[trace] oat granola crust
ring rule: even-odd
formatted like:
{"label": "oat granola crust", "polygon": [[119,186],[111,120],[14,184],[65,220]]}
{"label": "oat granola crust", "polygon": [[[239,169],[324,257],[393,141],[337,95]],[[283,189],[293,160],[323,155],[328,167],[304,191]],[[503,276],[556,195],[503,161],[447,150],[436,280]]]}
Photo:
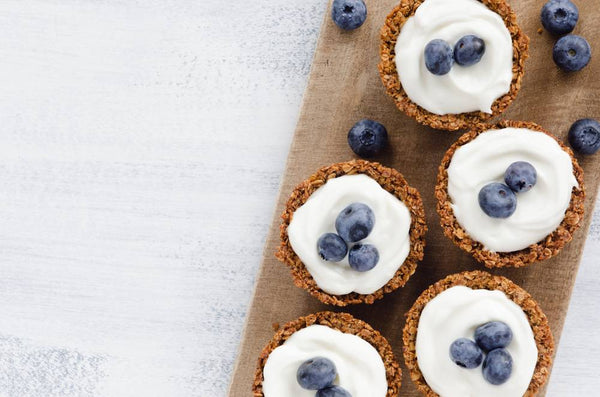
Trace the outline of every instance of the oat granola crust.
{"label": "oat granola crust", "polygon": [[[322,168],[296,187],[288,200],[282,216],[282,223],[280,228],[281,244],[275,255],[279,260],[290,267],[295,285],[304,289],[324,303],[339,306],[362,303],[372,304],[376,300],[404,285],[415,271],[417,266],[417,262],[423,259],[425,244],[425,234],[427,229],[423,204],[419,193],[416,189],[409,186],[403,176],[394,169],[382,166],[381,164],[362,160],[355,160],[347,162],[338,163]],[[292,219],[294,212],[306,202],[313,192],[326,183],[330,179],[351,174],[364,174],[372,178],[380,184],[382,188],[394,195],[406,205],[411,215],[411,224],[409,233],[411,249],[406,259],[386,285],[371,294],[366,295],[353,292],[345,295],[331,295],[320,289],[313,278],[300,259],[293,250],[288,238],[287,229]]]}
{"label": "oat granola crust", "polygon": [[452,287],[461,285],[476,289],[500,290],[505,293],[507,297],[522,308],[527,317],[532,329],[538,351],[538,359],[533,376],[524,397],[535,396],[548,379],[554,352],[554,342],[547,318],[535,300],[523,289],[505,277],[495,276],[483,271],[473,271],[450,275],[432,285],[420,295],[406,315],[407,319],[403,332],[403,350],[405,362],[411,378],[421,393],[428,397],[439,396],[427,384],[419,368],[416,353],[416,339],[420,315],[427,303],[440,293]]}
{"label": "oat granola crust", "polygon": [[480,111],[465,113],[440,115],[434,114],[424,109],[412,101],[407,95],[400,82],[395,61],[395,45],[403,25],[408,18],[413,15],[418,7],[425,0],[401,0],[400,4],[389,14],[380,34],[380,62],[378,67],[383,84],[399,109],[420,123],[436,129],[453,131],[467,128],[471,125],[485,121],[502,114],[514,99],[519,91],[524,73],[524,64],[528,54],[529,38],[520,28],[517,23],[515,14],[505,0],[479,0],[487,7],[501,16],[511,35],[513,46],[513,77],[509,92],[496,100],[492,105],[492,115]]}
{"label": "oat granola crust", "polygon": [[[502,121],[493,125],[479,124],[470,131],[462,135],[447,151],[440,166],[435,191],[435,196],[437,200],[437,211],[441,218],[440,222],[445,235],[453,241],[458,247],[472,255],[477,261],[482,262],[487,268],[506,267],[519,267],[547,259],[558,254],[567,242],[571,241],[583,218],[585,193],[583,170],[579,165],[571,150],[551,134],[535,123],[519,121]],[[570,204],[560,225],[543,240],[522,250],[505,253],[497,253],[484,249],[482,244],[472,239],[455,218],[448,193],[448,176],[447,169],[454,153],[459,147],[471,141],[484,131],[491,129],[498,129],[507,127],[524,128],[542,132],[553,138],[572,159],[573,172],[580,187],[573,187]]]}
{"label": "oat granola crust", "polygon": [[301,329],[315,324],[324,325],[342,332],[355,335],[369,343],[376,349],[381,357],[385,367],[388,386],[386,397],[393,397],[398,396],[401,385],[401,370],[399,365],[395,358],[391,347],[388,342],[378,331],[374,329],[368,324],[346,313],[336,313],[327,311],[308,315],[297,319],[286,324],[275,334],[273,338],[264,348],[259,357],[253,385],[252,389],[254,397],[263,397],[263,392],[262,387],[264,366],[269,356],[273,350],[280,346],[295,332]]}

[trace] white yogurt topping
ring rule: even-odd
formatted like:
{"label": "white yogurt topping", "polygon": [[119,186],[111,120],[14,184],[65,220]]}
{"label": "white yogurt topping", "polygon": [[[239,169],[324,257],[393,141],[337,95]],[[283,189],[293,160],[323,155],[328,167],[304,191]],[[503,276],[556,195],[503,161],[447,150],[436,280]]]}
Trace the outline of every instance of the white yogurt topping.
{"label": "white yogurt topping", "polygon": [[[473,239],[483,244],[487,250],[498,252],[510,252],[523,249],[542,240],[560,225],[570,204],[572,188],[578,186],[573,170],[571,158],[553,138],[541,132],[519,128],[506,128],[486,131],[470,142],[457,149],[448,168],[448,192],[451,199],[454,214],[458,222]],[[526,161],[532,164],[537,172],[537,183],[530,191],[517,194],[517,209],[510,217],[503,219],[489,217],[481,209],[478,202],[478,194],[482,187],[491,182],[504,182],[504,172],[515,161]]]}
{"label": "white yogurt topping", "polygon": [[[397,69],[402,86],[412,101],[432,113],[440,115],[447,114],[456,114],[474,111],[492,113],[491,106],[495,100],[509,91],[512,78],[513,53],[511,36],[501,17],[477,0],[425,0],[405,23],[402,28],[395,48]],[[464,67],[454,63],[450,72],[442,76],[434,75],[426,69],[424,58],[424,49],[431,40],[438,39],[444,40],[453,48],[457,41],[465,35],[475,35],[484,40],[486,48],[482,59],[475,65]]]}
{"label": "white yogurt topping", "polygon": [[[319,287],[325,292],[336,295],[346,294],[354,291],[361,294],[369,294],[376,291],[387,283],[403,263],[410,251],[409,229],[411,221],[410,212],[403,202],[385,190],[373,179],[363,174],[342,176],[330,180],[314,192],[304,205],[296,210],[287,231],[292,248],[305,265]],[[372,232],[361,243],[375,244],[380,256],[378,263],[371,271],[359,272],[349,267],[347,255],[342,262],[329,262],[322,259],[318,254],[317,241],[322,235],[329,232],[336,233],[335,222],[338,215],[345,207],[354,202],[360,202],[369,206],[375,214],[375,223]]]}
{"label": "white yogurt topping", "polygon": [[326,357],[335,364],[338,375],[334,383],[346,389],[353,397],[385,397],[388,388],[384,363],[375,348],[366,341],[355,335],[343,333],[337,330],[321,325],[312,325],[296,332],[282,345],[273,350],[266,361],[264,368],[263,393],[265,397],[314,397],[316,392],[304,389],[296,381],[296,373],[300,365],[305,361],[315,357]]}
{"label": "white yogurt topping", "polygon": [[[508,298],[502,291],[475,290],[462,286],[457,286],[440,293],[425,306],[419,320],[416,343],[416,353],[419,367],[428,385],[442,397],[521,397],[527,389],[534,373],[538,353],[531,327],[525,314],[519,306]],[[464,337],[474,340],[474,332],[476,328],[490,321],[502,321],[510,327],[513,333],[513,338],[507,349],[513,360],[512,374],[506,382],[500,385],[493,385],[484,379],[482,373],[482,366],[472,369],[466,369],[458,366],[451,359],[449,353],[450,346],[456,339]]]}

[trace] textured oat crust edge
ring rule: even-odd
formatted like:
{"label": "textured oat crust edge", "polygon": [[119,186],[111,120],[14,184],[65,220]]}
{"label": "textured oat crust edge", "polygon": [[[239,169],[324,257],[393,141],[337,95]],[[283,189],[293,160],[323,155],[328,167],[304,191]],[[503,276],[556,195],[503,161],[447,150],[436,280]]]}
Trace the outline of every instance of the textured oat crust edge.
{"label": "textured oat crust edge", "polygon": [[503,0],[479,0],[490,9],[500,15],[508,29],[512,38],[513,48],[513,77],[509,92],[496,100],[492,105],[492,115],[478,111],[458,114],[436,115],[424,109],[409,99],[400,82],[395,61],[395,45],[401,29],[406,20],[413,15],[418,7],[425,0],[401,0],[400,4],[389,14],[380,34],[380,62],[378,67],[383,84],[399,109],[420,123],[436,129],[453,131],[466,128],[474,124],[486,121],[499,115],[506,110],[519,91],[524,73],[524,63],[528,56],[529,38],[520,28],[517,23],[515,14],[507,3]]}
{"label": "textured oat crust edge", "polygon": [[385,367],[388,386],[386,397],[393,397],[398,396],[401,385],[401,379],[402,375],[400,367],[394,356],[392,349],[388,342],[378,331],[374,329],[367,323],[354,317],[347,313],[337,313],[324,311],[299,318],[286,324],[275,334],[273,338],[264,348],[259,356],[252,389],[254,397],[263,397],[263,392],[262,387],[264,366],[269,356],[273,350],[280,346],[295,332],[301,329],[315,324],[324,325],[342,332],[355,335],[361,338],[373,346],[378,352],[381,357]]}
{"label": "textured oat crust edge", "polygon": [[439,396],[427,384],[418,366],[415,346],[419,319],[422,311],[426,305],[430,301],[440,293],[451,287],[461,285],[476,289],[500,290],[505,293],[508,298],[520,306],[526,315],[533,331],[535,341],[538,351],[538,359],[533,376],[524,397],[535,396],[547,380],[550,372],[554,350],[554,340],[546,316],[535,300],[523,289],[505,277],[492,275],[482,271],[472,271],[450,275],[432,285],[420,295],[406,315],[407,319],[403,334],[403,350],[405,362],[411,378],[420,392],[429,397]]}
{"label": "textured oat crust edge", "polygon": [[[519,267],[550,258],[558,254],[567,242],[572,240],[574,232],[578,229],[583,218],[584,212],[585,191],[583,170],[579,165],[571,150],[551,134],[535,123],[519,121],[502,121],[493,125],[481,124],[461,136],[447,151],[439,168],[435,193],[437,201],[437,211],[440,216],[440,222],[445,236],[451,239],[456,246],[469,253],[477,260],[489,268],[510,267]],[[508,253],[498,253],[485,250],[482,244],[473,240],[458,222],[454,216],[448,191],[448,176],[447,169],[456,150],[461,146],[471,141],[484,131],[491,129],[498,129],[507,127],[526,128],[542,132],[555,139],[564,151],[568,153],[572,161],[573,171],[579,186],[573,188],[569,207],[565,213],[565,217],[557,229],[550,234],[543,240],[522,250]]]}
{"label": "textured oat crust edge", "polygon": [[[419,192],[414,188],[410,187],[402,175],[394,169],[385,167],[378,163],[360,160],[338,163],[322,168],[296,187],[288,200],[282,216],[282,223],[280,227],[281,244],[275,255],[280,261],[290,267],[295,285],[304,289],[324,303],[339,306],[362,303],[372,304],[376,300],[404,285],[415,271],[418,263],[423,259],[425,244],[425,234],[427,230],[424,208]],[[411,215],[410,238],[410,252],[404,262],[385,286],[368,295],[353,293],[342,295],[331,295],[320,289],[313,278],[300,259],[293,250],[289,241],[287,230],[295,211],[304,204],[313,192],[326,183],[330,179],[351,174],[364,174],[372,178],[380,184],[382,188],[394,195],[406,205]]]}

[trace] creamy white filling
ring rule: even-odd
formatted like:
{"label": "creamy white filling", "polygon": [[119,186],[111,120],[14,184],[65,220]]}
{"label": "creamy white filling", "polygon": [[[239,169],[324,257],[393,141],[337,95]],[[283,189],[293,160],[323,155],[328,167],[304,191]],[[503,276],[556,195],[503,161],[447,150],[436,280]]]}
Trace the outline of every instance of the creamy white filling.
{"label": "creamy white filling", "polygon": [[[395,49],[397,69],[402,86],[411,100],[423,108],[434,114],[456,114],[474,111],[492,113],[491,106],[495,100],[509,91],[512,78],[513,53],[511,36],[501,17],[477,0],[425,0],[417,9],[414,15],[409,18],[402,27]],[[426,69],[424,58],[424,47],[433,39],[443,39],[453,48],[457,41],[465,35],[475,35],[484,40],[486,49],[482,59],[475,65],[464,67],[455,63],[450,72],[442,76],[434,75]]]}
{"label": "creamy white filling", "polygon": [[[457,286],[440,293],[426,305],[421,314],[418,326],[416,345],[416,352],[419,367],[428,385],[442,397],[521,397],[527,389],[534,372],[538,353],[532,329],[523,310],[501,291],[475,290],[462,286]],[[513,338],[507,349],[513,360],[512,375],[503,385],[492,385],[483,378],[481,366],[474,369],[466,369],[458,366],[450,359],[449,346],[458,338],[468,338],[474,341],[474,332],[476,328],[490,321],[502,321],[510,327],[513,333]]]}
{"label": "creamy white filling", "polygon": [[[470,142],[457,149],[448,168],[448,192],[451,199],[454,214],[458,222],[473,239],[483,244],[487,250],[497,252],[510,252],[523,249],[542,240],[559,226],[570,203],[572,191],[578,184],[573,172],[572,159],[553,138],[541,132],[519,128],[505,128],[498,130],[490,130],[483,133]],[[537,172],[537,183],[529,192],[517,194],[517,209],[510,217],[503,219],[489,217],[481,209],[478,202],[478,194],[482,187],[491,182],[504,182],[504,174],[509,165],[517,161],[526,161],[532,164]]]}
{"label": "creamy white filling", "polygon": [[384,364],[376,349],[366,341],[355,335],[343,333],[337,330],[321,325],[312,325],[296,332],[282,345],[273,350],[266,361],[264,368],[263,393],[265,397],[314,397],[316,392],[303,389],[296,380],[296,372],[300,365],[305,361],[315,357],[326,357],[335,364],[338,375],[334,383],[346,389],[353,397],[382,397],[386,396],[388,386]]}
{"label": "creamy white filling", "polygon": [[[403,263],[410,251],[409,229],[411,221],[410,212],[404,203],[381,187],[375,180],[363,174],[347,175],[332,179],[315,191],[305,203],[295,211],[287,231],[292,248],[304,264],[320,288],[329,294],[340,295],[355,292],[363,294],[369,294],[376,291],[388,282]],[[368,237],[360,242],[374,244],[380,255],[378,263],[371,271],[359,272],[349,267],[347,255],[342,262],[327,262],[318,255],[317,242],[323,233],[335,232],[335,221],[339,213],[348,205],[355,202],[367,204],[373,211],[375,216],[374,228]]]}

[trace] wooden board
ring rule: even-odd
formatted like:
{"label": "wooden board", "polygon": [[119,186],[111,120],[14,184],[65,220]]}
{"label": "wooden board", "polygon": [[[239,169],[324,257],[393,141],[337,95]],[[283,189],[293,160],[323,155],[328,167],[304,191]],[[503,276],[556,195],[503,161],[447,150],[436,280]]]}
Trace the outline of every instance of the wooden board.
{"label": "wooden board", "polygon": [[[353,32],[343,32],[335,26],[326,12],[300,117],[291,148],[271,229],[266,243],[263,262],[257,278],[255,293],[249,311],[230,390],[230,396],[250,396],[257,355],[273,335],[272,323],[283,323],[309,313],[324,310],[346,311],[370,323],[389,340],[403,369],[402,396],[419,396],[403,365],[401,334],[404,323],[404,315],[418,295],[432,283],[450,273],[484,268],[442,235],[433,195],[438,166],[445,151],[461,135],[423,127],[397,110],[392,101],[385,93],[377,71],[380,27],[398,0],[367,0],[369,15],[365,25]],[[424,201],[429,229],[425,258],[407,285],[374,304],[335,308],[322,304],[303,290],[294,286],[288,268],[273,258],[279,243],[279,219],[285,200],[296,185],[323,165],[355,158],[346,142],[347,131],[359,119],[365,117],[381,121],[389,130],[392,150],[376,160],[401,171],[411,185],[419,189]],[[562,73],[553,63],[551,54],[554,40],[548,33],[538,34],[540,10],[544,0],[521,0],[511,2],[521,26],[530,37],[530,54],[521,91],[503,118],[537,122],[564,139],[571,123],[582,117],[600,117],[600,63],[596,58],[583,71],[572,74]],[[598,189],[600,162],[596,156],[585,158],[579,156],[584,171],[587,190],[586,214],[582,228],[576,232],[574,239],[556,258],[521,269],[492,270],[491,273],[507,276],[530,292],[547,314],[556,340],[559,340]],[[579,0],[580,21],[574,33],[585,36],[592,45],[600,42],[600,29],[593,21],[600,15],[594,0]]]}

